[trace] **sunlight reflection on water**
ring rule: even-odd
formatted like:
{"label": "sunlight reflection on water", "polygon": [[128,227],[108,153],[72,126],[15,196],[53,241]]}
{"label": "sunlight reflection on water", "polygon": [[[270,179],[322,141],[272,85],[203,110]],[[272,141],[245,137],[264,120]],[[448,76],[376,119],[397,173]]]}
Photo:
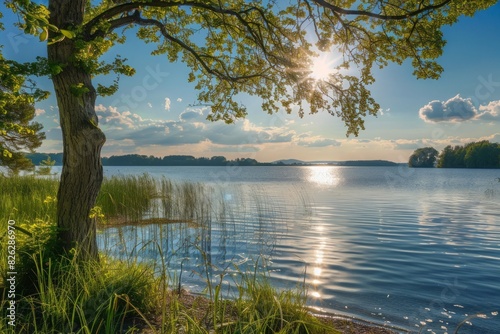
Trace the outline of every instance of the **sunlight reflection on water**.
{"label": "sunlight reflection on water", "polygon": [[[496,333],[500,325],[499,309],[500,289],[498,282],[500,275],[500,183],[495,181],[496,171],[418,170],[396,183],[388,184],[387,173],[399,173],[396,168],[352,168],[328,166],[294,167],[248,168],[240,177],[233,179],[234,187],[220,192],[232,219],[227,221],[214,220],[203,230],[184,224],[173,224],[160,228],[156,226],[118,230],[112,229],[100,236],[101,248],[107,242],[114,254],[132,249],[139,253],[138,243],[146,243],[140,258],[153,259],[158,256],[154,240],[160,241],[169,260],[169,269],[179,272],[181,261],[184,265],[183,286],[203,290],[200,270],[204,269],[198,246],[208,252],[214,265],[212,272],[215,278],[222,270],[235,271],[230,263],[237,263],[240,268],[251,267],[258,256],[264,256],[272,275],[272,282],[275,286],[292,288],[305,281],[308,286],[311,305],[321,310],[339,312],[346,311],[360,318],[384,324],[392,324],[408,329],[442,333],[452,330],[469,315],[485,311],[490,319],[472,319],[473,326],[462,326],[460,333]],[[173,175],[182,178],[185,171],[193,181],[204,181],[207,173],[205,168],[187,170],[173,170]],[[116,248],[119,238],[127,242],[128,247]],[[235,191],[236,183],[242,192]]]}
{"label": "sunlight reflection on water", "polygon": [[339,171],[339,167],[331,166],[312,166],[307,168],[308,174],[307,179],[309,182],[317,184],[317,185],[334,187],[338,185],[341,181],[341,177]]}

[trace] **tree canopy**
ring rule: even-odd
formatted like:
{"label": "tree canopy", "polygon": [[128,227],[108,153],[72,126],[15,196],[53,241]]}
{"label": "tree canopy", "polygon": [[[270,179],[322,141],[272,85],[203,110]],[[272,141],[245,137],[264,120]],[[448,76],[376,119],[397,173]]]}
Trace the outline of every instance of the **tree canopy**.
{"label": "tree canopy", "polygon": [[30,169],[33,165],[30,160],[25,158],[23,151],[32,151],[40,146],[45,136],[41,130],[43,125],[32,121],[35,115],[35,109],[34,105],[35,101],[46,96],[46,92],[36,89],[31,82],[25,78],[27,67],[12,60],[8,60],[3,57],[0,45],[0,165],[9,169],[12,173],[17,174],[21,170]]}
{"label": "tree canopy", "polygon": [[437,150],[431,147],[426,147],[424,148],[420,148],[414,151],[414,153],[410,156],[408,164],[410,166],[408,167],[425,168],[435,167],[436,160],[439,153]]}
{"label": "tree canopy", "polygon": [[500,168],[500,143],[491,143],[486,140],[468,143],[462,146],[458,145],[454,146],[449,145],[444,148],[440,153],[432,147],[420,148],[416,150],[410,157],[408,163],[410,167],[427,167],[450,168]]}
{"label": "tree canopy", "polygon": [[[243,93],[262,97],[262,109],[270,114],[284,108],[288,112],[295,110],[301,115],[324,110],[341,118],[347,127],[347,134],[357,135],[364,126],[363,118],[368,114],[376,115],[379,107],[366,87],[375,81],[371,71],[375,67],[383,67],[392,61],[400,64],[409,59],[414,67],[414,74],[419,78],[438,78],[443,69],[435,60],[441,55],[445,43],[441,30],[442,26],[455,23],[461,15],[470,15],[495,3],[491,0],[473,1],[428,0],[396,1],[363,1],[359,4],[352,1],[303,0],[289,3],[272,1],[150,1],[82,1],[82,22],[65,21],[58,26],[49,22],[49,8],[26,0],[6,1],[7,6],[20,16],[23,32],[39,36],[40,40],[54,45],[68,38],[74,39],[75,53],[72,60],[94,76],[114,72],[118,75],[133,75],[135,71],[120,56],[109,64],[99,60],[115,43],[126,43],[126,31],[136,26],[136,36],[148,43],[156,43],[155,55],[165,55],[171,63],[181,58],[191,69],[188,80],[196,82],[199,102],[212,105],[210,119],[231,122],[246,115],[246,108],[237,102],[237,95]],[[315,80],[309,76],[313,59],[318,52],[333,50],[341,52],[342,58],[327,80]],[[44,69],[37,68],[37,74],[44,73],[57,74],[68,65],[40,58],[39,62],[44,64]],[[97,93],[105,95],[114,93],[118,87],[118,79],[110,86],[97,85]],[[88,88],[76,85],[72,89],[76,94],[85,92]],[[65,1],[53,1],[54,5],[63,5]]]}
{"label": "tree canopy", "polygon": [[[303,114],[325,111],[340,118],[346,124],[346,133],[356,135],[364,128],[364,117],[377,114],[379,106],[370,94],[369,87],[375,80],[371,69],[385,66],[390,62],[402,63],[410,60],[417,78],[438,78],[443,69],[435,60],[442,54],[445,43],[441,28],[456,22],[461,15],[470,15],[497,2],[493,0],[372,0],[354,1],[302,0],[292,1],[234,0],[230,1],[208,0],[48,0],[48,6],[28,0],[5,0],[4,4],[18,16],[18,25],[24,33],[38,36],[41,41],[47,43],[47,57],[39,57],[36,63],[19,65],[21,75],[49,75],[54,85],[63,136],[64,159],[58,198],[58,224],[64,249],[69,250],[77,242],[92,256],[96,257],[95,224],[89,217],[102,181],[101,149],[106,137],[99,127],[95,107],[96,95],[109,95],[117,91],[119,75],[134,75],[134,69],[127,65],[125,58],[119,57],[108,63],[101,58],[115,44],[124,43],[132,31],[143,41],[157,45],[152,55],[163,55],[171,62],[181,59],[190,69],[188,80],[196,83],[199,103],[211,105],[210,120],[222,120],[229,123],[246,115],[246,108],[238,102],[240,94],[256,96],[262,100],[262,110],[270,114],[282,110]],[[321,79],[312,76],[311,67],[317,54],[333,50],[340,54],[339,62],[330,74]],[[97,75],[116,74],[114,83],[107,86],[93,83]]]}
{"label": "tree canopy", "polygon": [[463,146],[454,146],[456,147],[449,146],[445,147],[441,153],[440,153],[437,166],[443,168],[500,168],[500,143],[491,143],[486,140],[484,141],[469,143]]}

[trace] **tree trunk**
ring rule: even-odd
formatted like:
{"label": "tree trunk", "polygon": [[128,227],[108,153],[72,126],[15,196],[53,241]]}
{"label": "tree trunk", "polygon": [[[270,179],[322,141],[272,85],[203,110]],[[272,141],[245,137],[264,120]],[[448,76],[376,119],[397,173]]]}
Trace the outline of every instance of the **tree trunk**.
{"label": "tree trunk", "polygon": [[[100,156],[101,148],[105,141],[104,133],[97,127],[98,120],[95,111],[96,92],[91,81],[91,75],[79,64],[73,59],[76,51],[75,40],[66,38],[62,41],[48,46],[48,62],[57,64],[64,69],[52,77],[59,110],[60,122],[63,138],[63,164],[57,200],[57,223],[61,245],[61,251],[68,252],[76,246],[82,259],[97,259],[96,227],[95,220],[90,218],[90,211],[94,206],[103,178],[103,173]],[[49,10],[51,11],[50,22],[60,28],[69,30],[73,27],[82,24],[85,5],[85,0],[49,0]]]}

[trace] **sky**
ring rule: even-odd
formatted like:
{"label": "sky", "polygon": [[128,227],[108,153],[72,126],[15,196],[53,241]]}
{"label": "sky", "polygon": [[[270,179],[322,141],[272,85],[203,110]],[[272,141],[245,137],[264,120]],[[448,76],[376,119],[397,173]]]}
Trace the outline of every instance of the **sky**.
{"label": "sky", "polygon": [[[188,69],[181,63],[169,63],[165,56],[150,56],[152,47],[132,38],[126,44],[115,47],[112,52],[123,55],[137,71],[135,77],[121,77],[119,91],[111,97],[98,97],[96,111],[107,140],[103,148],[103,156],[130,154],[141,154],[159,156],[183,154],[198,157],[224,156],[231,159],[245,157],[267,162],[283,159],[298,159],[306,161],[329,161],[381,159],[405,163],[415,149],[428,146],[441,150],[448,145],[462,145],[469,142],[483,140],[500,143],[500,3],[485,11],[479,12],[472,18],[464,17],[455,25],[443,29],[447,41],[443,55],[437,60],[445,69],[439,80],[418,80],[412,74],[413,70],[408,62],[401,65],[391,64],[384,69],[374,71],[376,82],[370,86],[373,96],[381,107],[377,117],[369,116],[365,119],[365,128],[359,135],[346,137],[346,128],[340,119],[325,113],[306,115],[302,118],[295,114],[287,115],[284,111],[270,116],[261,110],[258,98],[242,97],[241,102],[247,106],[248,117],[233,124],[205,121],[209,107],[196,104],[196,89],[187,80]],[[10,26],[15,17],[3,10],[5,16],[2,20],[7,28],[0,36],[4,57],[21,61],[27,61],[46,54],[45,45],[36,38],[24,35]],[[55,95],[36,104],[36,121],[43,124],[47,138],[37,152],[51,153],[63,151]],[[52,83],[47,79],[39,79],[40,88],[52,90]]]}

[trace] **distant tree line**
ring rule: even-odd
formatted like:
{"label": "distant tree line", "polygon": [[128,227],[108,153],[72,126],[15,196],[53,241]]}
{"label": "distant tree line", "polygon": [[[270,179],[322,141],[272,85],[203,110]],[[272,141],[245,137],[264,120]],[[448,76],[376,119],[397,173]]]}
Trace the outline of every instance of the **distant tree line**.
{"label": "distant tree line", "polygon": [[[114,156],[102,158],[102,164],[106,166],[224,166],[229,164],[233,164],[241,166],[256,166],[273,165],[269,163],[261,163],[254,159],[246,158],[238,158],[234,160],[228,160],[223,156],[214,156],[210,158],[202,157],[198,158],[188,155],[174,155],[159,157],[148,155],[130,154],[128,155]],[[25,155],[36,165],[40,165],[41,162],[49,157],[54,161],[56,165],[62,165],[62,153],[47,154],[41,153],[32,153]]]}
{"label": "distant tree line", "polygon": [[396,166],[399,164],[394,162],[385,160],[349,160],[347,161],[340,161],[335,163],[335,165],[340,166],[344,166],[348,167],[353,166],[365,166],[369,167],[376,166]]}
{"label": "distant tree line", "polygon": [[108,158],[104,157],[102,160],[103,165],[112,166],[224,166],[230,164],[236,164],[242,166],[252,166],[263,165],[263,163],[259,163],[257,160],[248,158],[238,158],[234,160],[228,160],[223,156],[214,156],[210,158],[204,157],[196,158],[189,155],[175,155],[165,156],[161,158],[160,157],[132,154],[128,155],[118,156],[112,156]]}
{"label": "distant tree line", "polygon": [[[151,155],[128,154],[119,156],[103,157],[101,162],[105,166],[224,166],[228,165],[249,166],[310,166],[314,165],[341,166],[396,166],[399,164],[394,162],[385,160],[358,160],[338,161],[326,163],[311,163],[300,161],[287,162],[280,161],[269,163],[258,162],[257,160],[249,158],[238,158],[230,161],[223,156],[214,156],[210,158],[204,157],[197,158],[189,155],[171,155],[162,157],[158,157]],[[29,153],[25,155],[35,166],[43,166],[46,159],[58,166],[62,165],[63,156],[62,153]]]}
{"label": "distant tree line", "polygon": [[414,151],[414,153],[410,156],[408,164],[411,167],[428,167],[451,168],[500,168],[500,143],[492,143],[485,140],[483,141],[469,143],[463,146],[446,146],[440,153],[432,147],[420,148]]}

